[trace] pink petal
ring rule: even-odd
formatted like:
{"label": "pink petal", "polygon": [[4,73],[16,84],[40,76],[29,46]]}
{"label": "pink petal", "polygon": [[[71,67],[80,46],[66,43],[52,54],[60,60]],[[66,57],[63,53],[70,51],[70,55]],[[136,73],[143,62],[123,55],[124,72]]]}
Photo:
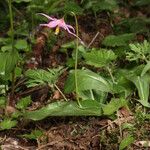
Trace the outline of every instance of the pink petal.
{"label": "pink petal", "polygon": [[59,20],[53,20],[55,21],[50,21],[48,24],[49,28],[54,28],[59,25]]}
{"label": "pink petal", "polygon": [[68,25],[66,24],[67,27],[73,30],[74,34],[75,33],[75,29],[70,25]]}
{"label": "pink petal", "polygon": [[39,15],[43,15],[44,16],[50,20],[56,20],[56,18],[53,18],[43,13],[38,13]]}
{"label": "pink petal", "polygon": [[76,37],[81,41],[82,41],[78,36],[69,30],[69,28],[66,28],[66,29],[68,32],[69,33]]}
{"label": "pink petal", "polygon": [[44,26],[50,28],[48,24],[40,24],[40,26]]}

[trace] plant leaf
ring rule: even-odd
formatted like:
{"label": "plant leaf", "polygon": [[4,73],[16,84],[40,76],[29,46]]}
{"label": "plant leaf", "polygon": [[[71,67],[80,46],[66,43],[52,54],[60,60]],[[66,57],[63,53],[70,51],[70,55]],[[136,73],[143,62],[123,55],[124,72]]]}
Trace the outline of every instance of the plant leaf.
{"label": "plant leaf", "polygon": [[83,56],[85,59],[87,64],[92,65],[94,65],[96,67],[102,67],[107,65],[112,61],[116,59],[116,56],[113,51],[101,49],[99,50],[93,50],[90,52],[84,53]]}
{"label": "plant leaf", "polygon": [[[106,92],[112,91],[110,90],[110,86],[109,84],[104,78],[97,74],[89,70],[77,70],[78,86],[78,90],[81,91],[95,89]],[[65,84],[65,88],[64,89],[65,93],[69,93],[75,90],[75,84],[74,71],[73,69],[70,73],[68,78]]]}
{"label": "plant leaf", "polygon": [[60,101],[52,103],[38,110],[32,111],[27,111],[24,113],[24,117],[27,119],[30,119],[35,121],[37,120],[41,120],[49,116],[100,116],[102,115],[101,108],[100,104],[96,101],[92,100],[83,100],[85,101],[80,101],[81,106],[80,108],[76,101],[72,101],[68,102],[62,101],[62,102]]}
{"label": "plant leaf", "polygon": [[92,6],[92,7],[95,12],[101,10],[107,10],[112,11],[118,8],[118,6],[116,0],[110,0],[112,1],[108,0],[102,0],[97,2]]}
{"label": "plant leaf", "polygon": [[60,68],[52,69],[48,69],[48,71],[41,69],[33,70],[29,70],[26,72],[26,76],[30,79],[26,82],[28,86],[29,87],[33,87],[37,85],[41,85],[49,83],[50,84],[54,84],[57,80],[59,76],[59,75],[65,70],[61,68],[63,67],[58,67]]}
{"label": "plant leaf", "polygon": [[131,76],[127,78],[134,83],[138,91],[138,94],[140,98],[139,102],[144,106],[146,107],[150,107],[150,103],[148,102],[149,92],[149,78],[146,74],[143,76]]}
{"label": "plant leaf", "polygon": [[20,40],[22,39],[18,40],[17,39],[15,46],[15,48],[19,50],[23,50],[24,49],[25,51],[25,48],[27,52],[28,45],[26,40]]}
{"label": "plant leaf", "polygon": [[124,34],[116,36],[117,35],[110,35],[105,38],[103,42],[103,45],[112,47],[119,46],[126,46],[130,41],[134,39],[135,35],[136,34],[130,33],[131,34],[127,33],[129,34]]}
{"label": "plant leaf", "polygon": [[129,135],[128,136],[124,138],[121,142],[119,146],[119,150],[123,150],[124,149],[134,142],[134,140],[135,140],[133,136]]}
{"label": "plant leaf", "polygon": [[16,126],[17,125],[17,121],[15,120],[14,120],[7,118],[8,119],[4,119],[0,124],[0,130],[2,130],[11,129],[11,128]]}
{"label": "plant leaf", "polygon": [[145,66],[142,71],[141,76],[144,76],[146,72],[150,69],[150,62],[149,60]]}
{"label": "plant leaf", "polygon": [[34,130],[29,134],[24,134],[20,136],[26,138],[28,139],[35,140],[36,140],[43,135],[43,132],[40,130]]}
{"label": "plant leaf", "polygon": [[16,108],[21,109],[26,109],[28,107],[26,106],[30,106],[28,105],[32,102],[30,97],[24,97],[26,98],[21,98],[23,99],[19,100],[16,106]]}
{"label": "plant leaf", "polygon": [[127,101],[125,99],[121,98],[119,99],[113,99],[109,102],[111,103],[109,103],[103,107],[102,107],[104,115],[111,115],[120,108],[127,105]]}
{"label": "plant leaf", "polygon": [[4,78],[8,78],[10,74],[15,67],[19,58],[18,52],[16,51],[12,52],[14,53],[10,52],[0,53],[0,74],[4,76],[6,77]]}

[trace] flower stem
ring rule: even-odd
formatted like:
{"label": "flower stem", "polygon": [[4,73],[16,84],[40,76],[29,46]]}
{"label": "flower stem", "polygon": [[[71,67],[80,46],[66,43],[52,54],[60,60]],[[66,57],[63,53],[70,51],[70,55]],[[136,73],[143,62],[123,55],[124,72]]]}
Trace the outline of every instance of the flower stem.
{"label": "flower stem", "polygon": [[116,83],[112,74],[112,72],[110,68],[108,66],[107,69],[109,73],[113,83],[116,84]]}
{"label": "flower stem", "polygon": [[12,52],[14,52],[14,32],[13,19],[12,6],[12,0],[9,0],[8,3],[9,9],[10,23],[11,39],[12,45]]}
{"label": "flower stem", "polygon": [[[14,30],[13,19],[12,4],[12,0],[9,0],[8,3],[9,9],[10,23],[11,38],[12,49],[11,54],[12,52],[12,56],[15,52],[14,43]],[[14,96],[14,92],[15,88],[14,90],[15,84],[15,67],[12,72],[12,79],[11,94],[11,98],[15,97]],[[10,103],[9,101],[8,104]]]}
{"label": "flower stem", "polygon": [[[75,57],[75,72],[74,77],[75,75],[75,86],[76,98],[79,106],[82,107],[80,103],[79,97],[78,92],[79,94],[78,89],[78,79],[77,75],[78,61],[78,51],[79,43],[79,39],[77,38],[76,41]],[[78,24],[77,18],[74,12],[72,12],[73,15],[75,19],[76,29],[76,33],[77,37],[78,37],[79,37],[79,33]]]}

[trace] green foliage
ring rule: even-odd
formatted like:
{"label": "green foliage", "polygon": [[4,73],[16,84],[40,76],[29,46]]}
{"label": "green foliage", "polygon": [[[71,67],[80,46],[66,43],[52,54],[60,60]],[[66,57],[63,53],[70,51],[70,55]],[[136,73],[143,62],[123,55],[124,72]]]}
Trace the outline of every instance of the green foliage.
{"label": "green foliage", "polygon": [[150,69],[150,61],[148,61],[146,65],[144,67],[142,71],[141,76],[144,76]]}
{"label": "green foliage", "polygon": [[84,57],[87,64],[92,65],[96,67],[102,67],[106,66],[105,67],[109,65],[111,62],[112,60],[113,62],[116,58],[116,56],[113,51],[102,49],[96,50],[94,49],[89,52],[83,54],[83,58]]}
{"label": "green foliage", "polygon": [[15,120],[9,119],[11,118],[8,118],[4,119],[4,120],[0,122],[0,130],[5,130],[10,129],[16,126],[17,125],[17,121]]}
{"label": "green foliage", "polygon": [[124,138],[121,142],[119,146],[119,150],[123,150],[135,141],[134,137],[130,135],[128,135],[128,136]]}
{"label": "green foliage", "polygon": [[20,136],[23,137],[27,139],[36,140],[42,136],[43,134],[44,133],[40,130],[34,130],[29,134],[24,134]]}
{"label": "green foliage", "polygon": [[26,40],[19,39],[16,41],[15,48],[19,50],[23,50],[28,51],[28,45]]}
{"label": "green foliage", "polygon": [[6,98],[4,97],[0,97],[0,108],[4,108],[6,104]]}
{"label": "green foliage", "polygon": [[18,61],[19,57],[18,53],[16,50],[14,53],[10,52],[0,53],[0,74],[6,79],[8,79],[10,77],[10,73],[12,72],[16,65]]}
{"label": "green foliage", "polygon": [[104,10],[109,11],[113,11],[117,9],[118,7],[117,1],[115,0],[110,0],[112,1],[106,0],[100,0],[102,1],[96,0],[83,0],[82,3],[85,10],[90,10],[91,9],[95,12],[103,11]]}
{"label": "green foliage", "polygon": [[148,26],[150,23],[150,19],[143,16],[144,17],[142,17],[126,18],[122,19],[120,23],[115,26],[119,28],[118,31],[119,33],[123,33],[121,32],[122,26],[124,29],[124,33],[128,32],[129,33],[141,33],[145,32],[147,34],[149,31]]}
{"label": "green foliage", "polygon": [[26,72],[26,76],[30,79],[25,83],[29,86],[27,87],[33,87],[38,85],[53,84],[55,83],[60,75],[64,70],[63,71],[62,67],[60,67],[56,69],[48,69],[48,71],[40,69],[36,70],[29,70]]}
{"label": "green foliage", "polygon": [[85,101],[80,101],[80,103],[82,107],[79,107],[78,103],[75,101],[66,102],[64,101],[60,101],[49,104],[46,106],[41,108],[41,109],[33,111],[28,111],[24,113],[24,117],[27,119],[30,119],[35,121],[44,119],[45,118],[49,116],[101,116],[102,114],[102,112],[101,107],[99,103],[93,100],[83,100]]}
{"label": "green foliage", "polygon": [[109,103],[102,108],[103,110],[103,114],[106,115],[111,115],[115,112],[119,110],[118,109],[122,107],[127,105],[127,101],[125,99],[121,98],[119,99],[113,99],[109,102],[111,103]]}
{"label": "green foliage", "polygon": [[129,76],[128,79],[132,81],[135,85],[138,91],[138,94],[140,98],[139,102],[144,106],[146,107],[150,107],[150,103],[148,102],[149,94],[149,86],[150,82],[149,84],[150,79],[148,75],[147,77],[146,73],[144,76]]}
{"label": "green foliage", "polygon": [[130,33],[125,33],[127,34],[117,35],[119,36],[115,35],[110,35],[105,38],[103,42],[103,45],[112,47],[121,46],[127,46],[125,45],[129,44],[130,41],[134,39],[135,35],[136,34]]}
{"label": "green foliage", "polygon": [[146,5],[144,6],[149,5],[150,5],[150,0],[134,0],[134,5],[139,6],[141,6]]}
{"label": "green foliage", "polygon": [[69,13],[70,15],[70,12],[74,12],[76,14],[81,14],[83,10],[74,0],[72,1],[56,0],[58,1],[54,0],[48,0],[50,1],[43,0],[45,1],[41,0],[32,0],[29,6],[28,7],[28,11],[33,13],[33,12],[35,13],[44,12],[48,14],[55,14],[59,12],[60,13],[64,12],[63,13],[64,15],[64,13],[68,14]]}
{"label": "green foliage", "polygon": [[118,8],[118,6],[116,0],[110,0],[112,1],[108,0],[100,0],[102,1],[97,1],[92,7],[95,12],[97,12],[101,10],[102,12],[102,10],[113,11]]}
{"label": "green foliage", "polygon": [[[78,86],[78,90],[81,91],[90,90],[94,89],[99,90],[104,92],[108,92],[111,91],[110,87],[109,82],[99,75],[89,70],[77,70]],[[72,70],[72,72],[71,70],[68,78],[65,84],[65,88],[64,89],[66,93],[69,93],[74,91],[75,89],[75,85],[74,70]]]}
{"label": "green foliage", "polygon": [[23,110],[27,108],[30,104],[31,102],[31,98],[29,97],[24,97],[26,98],[21,98],[23,99],[19,100],[16,106],[16,108]]}
{"label": "green foliage", "polygon": [[127,58],[129,61],[142,60],[146,61],[149,60],[150,56],[150,43],[145,40],[141,45],[140,43],[134,44],[129,44],[131,50],[132,51],[127,53]]}

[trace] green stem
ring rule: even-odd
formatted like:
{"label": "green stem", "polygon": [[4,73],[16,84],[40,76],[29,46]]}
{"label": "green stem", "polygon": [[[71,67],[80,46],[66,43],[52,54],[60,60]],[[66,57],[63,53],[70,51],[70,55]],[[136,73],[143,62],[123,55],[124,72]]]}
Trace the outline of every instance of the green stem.
{"label": "green stem", "polygon": [[[9,0],[8,3],[9,9],[10,23],[11,38],[12,50],[11,52],[13,56],[14,52],[15,54],[14,40],[14,30],[13,19],[12,4],[12,0]],[[11,88],[12,86],[11,95],[12,99],[14,95],[14,93],[15,87],[14,89],[15,85],[14,87],[15,83],[15,67],[12,72],[12,84]]]}
{"label": "green stem", "polygon": [[[76,39],[76,43],[75,56],[75,75],[74,73],[75,77],[75,86],[76,98],[79,106],[82,107],[79,100],[79,97],[78,92],[79,94],[78,89],[78,79],[77,75],[78,61],[78,51],[79,43],[79,39],[78,38]],[[76,27],[76,33],[77,37],[78,37],[79,37],[78,34],[79,36],[78,23],[77,18],[74,12],[71,13],[74,15]]]}
{"label": "green stem", "polygon": [[9,0],[8,3],[9,9],[10,23],[11,39],[12,43],[12,52],[14,52],[14,32],[13,19],[12,6],[12,0]]}
{"label": "green stem", "polygon": [[107,69],[111,77],[113,83],[116,84],[116,83],[113,76],[110,68],[108,66]]}

